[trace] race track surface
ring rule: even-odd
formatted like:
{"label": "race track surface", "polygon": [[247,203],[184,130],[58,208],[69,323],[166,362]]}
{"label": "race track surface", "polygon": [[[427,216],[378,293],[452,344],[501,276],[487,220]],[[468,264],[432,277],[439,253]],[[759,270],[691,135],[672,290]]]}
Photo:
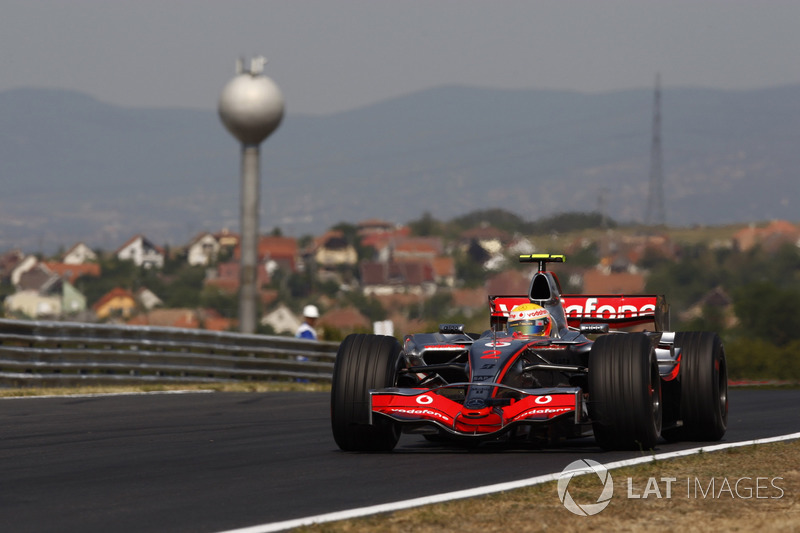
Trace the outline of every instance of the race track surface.
{"label": "race track surface", "polygon": [[[325,393],[215,393],[203,394],[118,396],[76,398],[0,399],[0,532],[214,532],[406,499],[557,472],[576,459],[590,458],[604,463],[638,455],[630,452],[604,453],[589,440],[578,441],[561,448],[534,451],[493,447],[475,450],[437,447],[417,436],[403,436],[397,449],[391,454],[357,454],[338,451],[329,429],[329,395]],[[725,443],[800,432],[800,390],[735,390],[730,391],[730,418]],[[660,444],[658,452],[697,447],[698,443]]]}

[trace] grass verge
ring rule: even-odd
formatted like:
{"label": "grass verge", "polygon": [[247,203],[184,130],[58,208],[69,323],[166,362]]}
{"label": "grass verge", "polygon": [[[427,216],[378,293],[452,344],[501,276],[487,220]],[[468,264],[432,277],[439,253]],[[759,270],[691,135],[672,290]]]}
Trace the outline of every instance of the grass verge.
{"label": "grass verge", "polygon": [[[301,532],[354,533],[378,531],[420,533],[450,531],[470,533],[521,531],[614,531],[629,532],[661,530],[685,533],[712,531],[800,531],[800,440],[751,446],[657,462],[610,471],[614,484],[614,494],[606,508],[594,516],[579,516],[569,512],[559,500],[556,481],[549,483],[479,498],[456,501],[357,519],[297,528]],[[596,475],[573,477],[568,486],[569,493],[578,504],[595,503],[602,490],[602,484]]]}
{"label": "grass verge", "polygon": [[218,392],[270,392],[293,391],[322,392],[330,391],[330,383],[314,383],[287,381],[265,381],[260,382],[210,383],[177,385],[173,384],[126,385],[91,386],[47,388],[20,388],[0,389],[0,398],[7,397],[62,396],[96,394],[115,394],[172,391],[178,390],[185,391],[206,391],[210,390]]}

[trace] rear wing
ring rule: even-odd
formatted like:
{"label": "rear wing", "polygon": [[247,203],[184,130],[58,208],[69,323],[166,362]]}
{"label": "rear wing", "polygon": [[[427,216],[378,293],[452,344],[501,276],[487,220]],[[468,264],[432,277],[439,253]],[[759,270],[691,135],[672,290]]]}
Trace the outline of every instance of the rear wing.
{"label": "rear wing", "polygon": [[[658,295],[561,295],[560,302],[563,306],[568,325],[577,328],[582,324],[592,323],[609,324],[610,329],[621,329],[641,325],[652,325],[656,331],[669,331],[669,308],[664,296]],[[491,319],[492,325],[503,326],[507,321],[509,312],[517,305],[530,302],[529,297],[524,295],[514,295],[512,296],[489,296]]]}

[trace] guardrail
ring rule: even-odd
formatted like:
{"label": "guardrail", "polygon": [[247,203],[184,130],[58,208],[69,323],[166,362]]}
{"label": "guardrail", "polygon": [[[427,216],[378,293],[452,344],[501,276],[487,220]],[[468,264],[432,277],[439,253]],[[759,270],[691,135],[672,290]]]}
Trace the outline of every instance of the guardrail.
{"label": "guardrail", "polygon": [[193,383],[253,380],[284,380],[331,381],[333,365],[338,347],[337,343],[311,341],[289,337],[268,336],[174,328],[60,322],[0,320],[0,386],[8,387],[31,386],[68,386],[84,384],[189,382]]}

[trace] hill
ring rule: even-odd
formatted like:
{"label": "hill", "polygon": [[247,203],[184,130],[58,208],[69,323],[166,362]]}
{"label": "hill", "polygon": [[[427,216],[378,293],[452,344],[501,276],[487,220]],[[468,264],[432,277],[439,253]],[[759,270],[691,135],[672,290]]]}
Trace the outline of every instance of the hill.
{"label": "hill", "polygon": [[[603,193],[608,213],[618,221],[644,219],[651,139],[652,89],[595,94],[532,90],[513,91],[453,86],[428,90],[343,113],[324,116],[305,116],[291,112],[291,94],[284,123],[262,146],[262,229],[280,226],[286,234],[316,233],[338,222],[378,217],[402,223],[428,212],[442,221],[476,210],[500,207],[531,221],[563,211],[596,211]],[[19,89],[0,93],[0,248],[53,249],[82,240],[93,246],[114,250],[133,234],[144,233],[158,243],[182,244],[201,229],[238,228],[239,147],[210,110],[118,108],[73,91]],[[796,173],[800,158],[800,85],[748,91],[665,88],[662,99],[664,188],[669,225],[720,224],[779,218],[796,220],[800,189]]]}

